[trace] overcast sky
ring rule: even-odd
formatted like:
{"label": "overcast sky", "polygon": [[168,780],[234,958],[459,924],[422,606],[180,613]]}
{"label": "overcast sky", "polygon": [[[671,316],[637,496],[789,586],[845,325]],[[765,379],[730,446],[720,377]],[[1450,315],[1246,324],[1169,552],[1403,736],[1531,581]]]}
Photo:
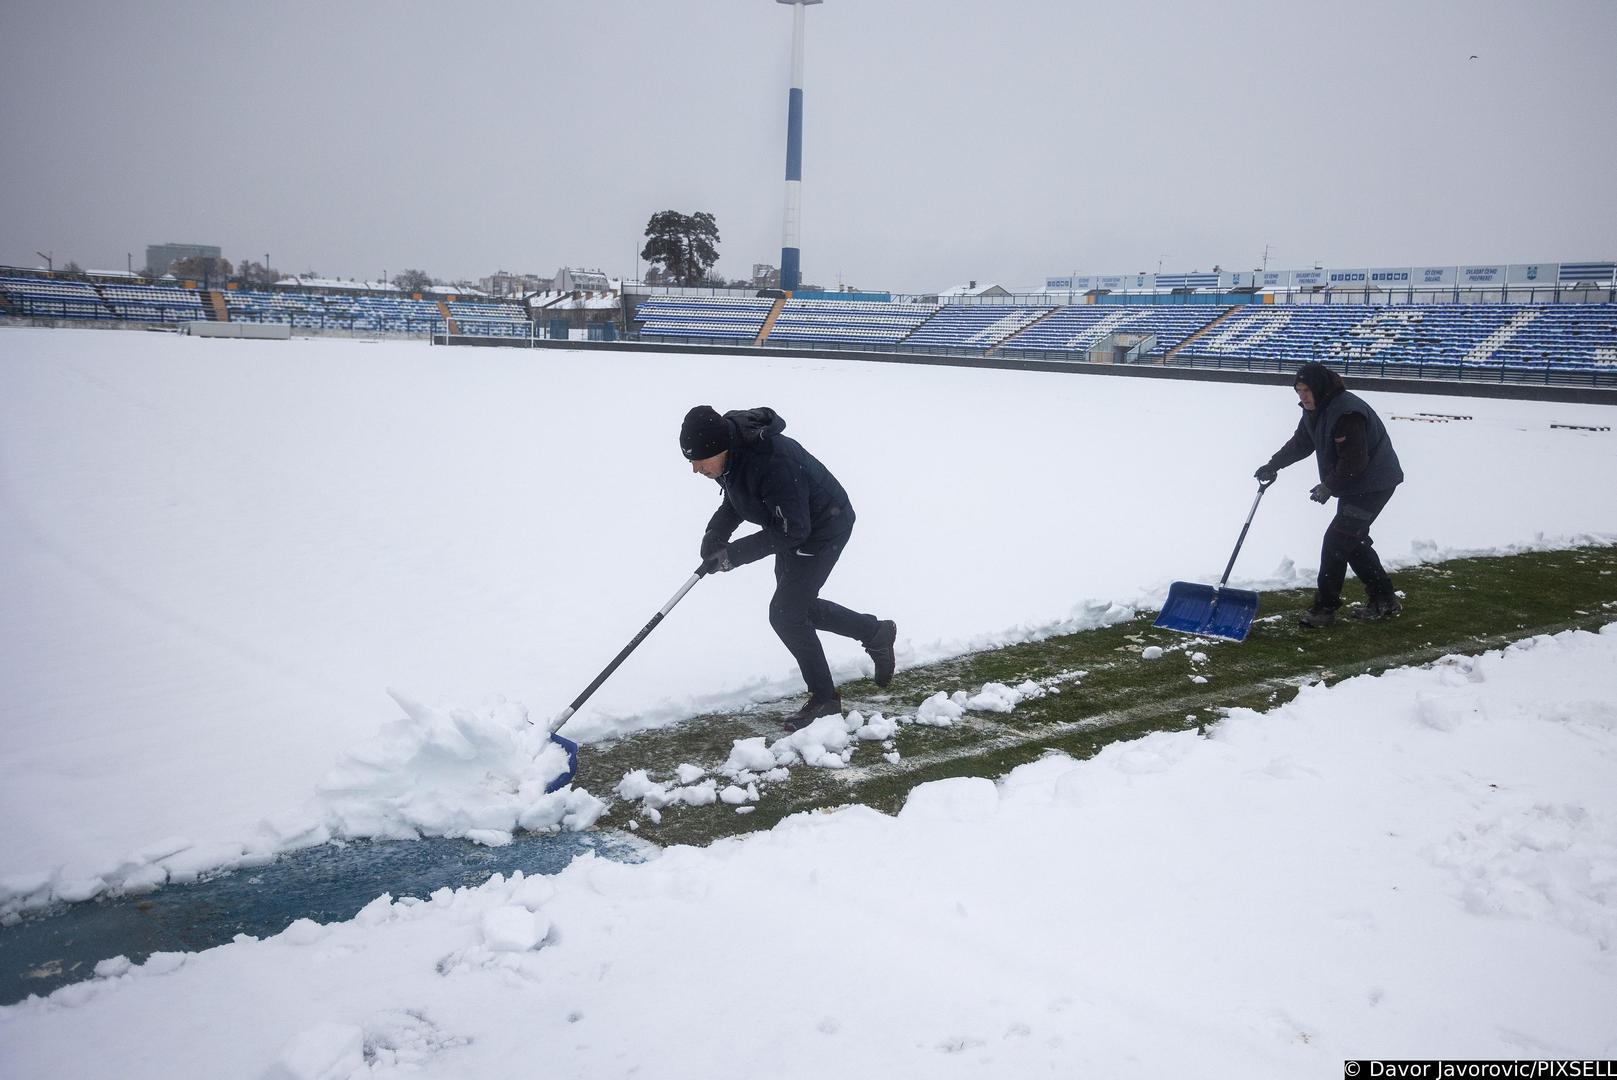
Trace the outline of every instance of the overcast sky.
{"label": "overcast sky", "polygon": [[[1349,5],[1051,0],[829,0],[808,9],[802,246],[805,282],[910,292],[977,280],[1026,287],[1060,274],[1257,268],[1293,268],[1612,259],[1617,251],[1617,1],[1359,0]],[[0,0],[0,264],[41,265],[36,250],[95,269],[141,268],[147,243],[216,243],[232,261],[265,256],[280,270],[370,279],[411,266],[446,279],[574,265],[632,274],[648,217],[660,209],[713,212],[722,232],[720,272],[744,278],[755,262],[779,264],[791,10],[771,0],[531,0],[513,4],[124,0]]]}

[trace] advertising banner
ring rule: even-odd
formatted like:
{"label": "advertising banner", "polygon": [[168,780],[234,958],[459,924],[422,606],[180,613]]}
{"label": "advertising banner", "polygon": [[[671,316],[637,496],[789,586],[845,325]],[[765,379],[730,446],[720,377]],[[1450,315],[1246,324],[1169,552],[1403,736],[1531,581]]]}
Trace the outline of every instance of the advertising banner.
{"label": "advertising banner", "polygon": [[1518,264],[1509,266],[1507,281],[1512,284],[1553,285],[1558,279],[1559,264]]}
{"label": "advertising banner", "polygon": [[1456,280],[1456,274],[1457,268],[1453,266],[1445,267],[1425,267],[1413,268],[1411,282],[1417,286],[1430,288],[1446,286],[1453,286]]}
{"label": "advertising banner", "polygon": [[1489,266],[1463,266],[1459,268],[1459,283],[1463,286],[1474,286],[1503,284],[1506,279],[1506,267],[1502,265],[1493,265]]}

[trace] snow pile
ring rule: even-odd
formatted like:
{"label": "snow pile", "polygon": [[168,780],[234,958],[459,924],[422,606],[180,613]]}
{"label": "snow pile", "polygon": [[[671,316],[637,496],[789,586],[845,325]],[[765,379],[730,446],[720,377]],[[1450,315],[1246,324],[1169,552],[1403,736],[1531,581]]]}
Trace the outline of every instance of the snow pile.
{"label": "snow pile", "polygon": [[459,707],[436,709],[389,691],[407,716],[385,727],[373,740],[347,751],[318,787],[332,833],[343,836],[413,839],[420,835],[464,837],[493,846],[510,842],[512,830],[588,829],[605,810],[605,804],[584,790],[566,787],[547,795],[545,788],[567,771],[567,752],[540,726],[530,723],[523,707],[497,698],[478,711]]}
{"label": "snow pile", "polygon": [[0,924],[14,920],[22,912],[54,902],[80,903],[105,894],[141,894],[168,884],[185,884],[210,873],[266,864],[278,853],[337,839],[377,838],[414,839],[421,835],[460,838],[491,846],[509,844],[515,831],[588,830],[607,812],[606,804],[586,790],[569,785],[547,795],[544,790],[567,769],[567,754],[542,728],[529,722],[523,706],[495,697],[478,710],[458,706],[430,707],[390,690],[405,716],[384,726],[375,736],[341,753],[305,806],[263,820],[241,840],[200,843],[179,835],[145,845],[97,872],[69,864],[54,873],[0,875]]}
{"label": "snow pile", "polygon": [[[1084,762],[1055,754],[1001,779],[959,778],[918,786],[895,818],[862,807],[793,816],[770,831],[629,865],[584,856],[552,879],[512,877],[415,901],[381,897],[346,924],[298,923],[273,939],[97,966],[97,978],[0,1011],[0,1057],[16,1075],[94,1076],[114,1059],[129,1080],[238,1076],[317,1077],[602,1075],[710,1078],[716,1061],[767,1062],[770,1076],[1303,1076],[1332,1074],[1347,1057],[1609,1059],[1617,1050],[1610,1019],[1617,978],[1617,635],[1617,623],[1598,634],[1571,632],[1482,655],[1311,688],[1269,714],[1237,709],[1208,733],[1160,733],[1108,747]],[[763,956],[770,972],[744,984],[723,973]],[[737,746],[735,764],[766,765],[758,745]]]}

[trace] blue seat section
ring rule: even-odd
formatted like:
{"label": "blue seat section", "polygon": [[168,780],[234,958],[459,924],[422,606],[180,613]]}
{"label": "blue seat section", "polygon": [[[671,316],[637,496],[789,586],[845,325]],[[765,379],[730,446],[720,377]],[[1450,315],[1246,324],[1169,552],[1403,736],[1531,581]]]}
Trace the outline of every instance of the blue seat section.
{"label": "blue seat section", "polygon": [[463,335],[513,337],[531,337],[533,325],[523,306],[514,302],[455,300],[447,304],[458,332]]}
{"label": "blue seat section", "polygon": [[103,284],[99,289],[104,301],[117,318],[128,321],[173,322],[207,319],[200,291],[172,286],[129,284]]}
{"label": "blue seat section", "polygon": [[894,345],[906,338],[939,310],[933,305],[853,301],[787,300],[770,333],[768,344],[789,344],[795,342],[832,342],[841,344]]}
{"label": "blue seat section", "polygon": [[1025,307],[945,305],[903,341],[904,347],[990,349],[1052,311],[1054,307]]}
{"label": "blue seat section", "polygon": [[664,337],[751,342],[756,339],[775,301],[768,298],[654,296],[640,303],[634,317],[641,325],[640,334]]}
{"label": "blue seat section", "polygon": [[1143,355],[1158,358],[1218,317],[1226,309],[1196,305],[1143,305],[1139,306],[1075,305],[1061,310],[1009,339],[1001,347],[1003,351],[1085,353],[1113,333],[1156,335],[1156,344]]}
{"label": "blue seat section", "polygon": [[316,329],[342,329],[369,332],[442,332],[444,328],[442,313],[435,302],[396,296],[325,294],[231,290],[224,293],[229,319],[236,322],[287,323],[295,328]]}
{"label": "blue seat section", "polygon": [[93,286],[87,282],[57,279],[6,276],[0,278],[0,290],[14,315],[45,318],[111,320],[119,317],[103,301]]}
{"label": "blue seat section", "polygon": [[1256,307],[1236,313],[1190,344],[1180,355],[1189,358],[1224,358],[1284,362],[1315,360],[1433,366],[1596,369],[1617,365],[1617,305],[1414,305],[1380,306],[1335,304]]}
{"label": "blue seat section", "polygon": [[444,328],[442,313],[435,301],[417,300],[401,295],[365,295],[355,298],[355,309],[365,323],[356,328],[373,331],[413,333],[442,332]]}

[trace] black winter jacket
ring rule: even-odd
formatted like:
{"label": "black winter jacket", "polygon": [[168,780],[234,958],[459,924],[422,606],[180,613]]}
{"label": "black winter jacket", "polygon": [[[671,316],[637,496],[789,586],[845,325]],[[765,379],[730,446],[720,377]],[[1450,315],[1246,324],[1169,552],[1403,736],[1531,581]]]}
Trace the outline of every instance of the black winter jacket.
{"label": "black winter jacket", "polygon": [[1346,390],[1339,376],[1332,373],[1331,384],[1315,394],[1315,410],[1305,410],[1291,439],[1271,457],[1270,466],[1279,469],[1315,454],[1321,482],[1336,496],[1364,494],[1392,489],[1404,480],[1402,468],[1384,425],[1373,409],[1358,396]]}
{"label": "black winter jacket", "polygon": [[725,544],[743,520],[762,526],[761,530],[728,545],[728,562],[737,567],[788,550],[808,557],[847,539],[856,517],[844,489],[828,469],[794,440],[781,434],[786,422],[769,407],[727,412],[723,417],[731,427],[732,444],[725,471],[717,480],[724,498],[707,525],[702,544],[703,556]]}

